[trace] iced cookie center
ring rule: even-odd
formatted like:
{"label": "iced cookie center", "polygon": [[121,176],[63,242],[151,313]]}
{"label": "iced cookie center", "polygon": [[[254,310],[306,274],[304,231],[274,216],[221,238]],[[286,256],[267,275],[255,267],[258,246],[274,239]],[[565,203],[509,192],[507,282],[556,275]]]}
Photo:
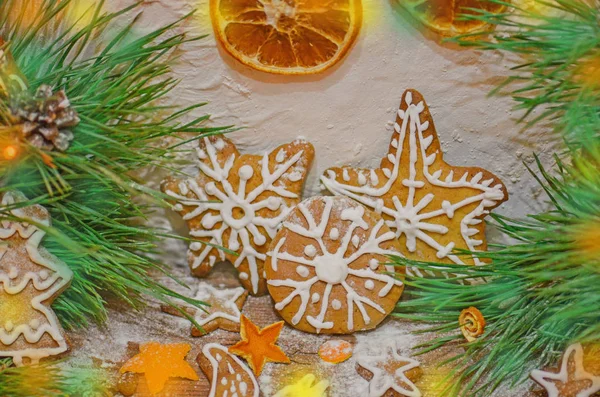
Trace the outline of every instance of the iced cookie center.
{"label": "iced cookie center", "polygon": [[338,284],[343,282],[346,278],[348,274],[348,267],[343,259],[331,254],[327,253],[314,259],[315,268],[317,276],[320,280],[330,284]]}
{"label": "iced cookie center", "polygon": [[238,203],[231,202],[227,203],[224,203],[220,211],[222,217],[225,222],[230,226],[235,229],[241,229],[245,227],[252,222],[253,218],[255,217],[255,213],[252,206],[246,203]]}

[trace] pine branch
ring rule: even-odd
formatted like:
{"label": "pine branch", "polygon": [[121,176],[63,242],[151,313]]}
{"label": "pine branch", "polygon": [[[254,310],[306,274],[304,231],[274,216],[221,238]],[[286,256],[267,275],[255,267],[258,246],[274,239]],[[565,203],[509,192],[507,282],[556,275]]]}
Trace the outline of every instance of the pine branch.
{"label": "pine branch", "polygon": [[[501,51],[516,54],[519,60],[511,69],[511,76],[490,94],[496,94],[507,91],[517,103],[516,109],[525,110],[521,121],[528,127],[545,120],[556,121],[557,131],[565,132],[568,141],[584,146],[577,129],[566,129],[563,118],[567,113],[587,108],[597,120],[600,115],[600,19],[600,0],[532,0],[527,8],[499,0],[487,0],[493,2],[507,5],[513,11],[499,14],[473,9],[471,14],[462,15],[462,19],[480,20],[494,27],[494,31],[483,34],[470,34],[448,40],[462,45],[489,51]],[[600,130],[595,130],[595,137],[600,139]]]}
{"label": "pine branch", "polygon": [[[494,215],[499,231],[519,242],[513,245],[500,245],[496,251],[472,253],[490,264],[476,267],[416,262],[397,257],[392,261],[399,266],[414,266],[423,270],[440,271],[440,266],[455,277],[426,278],[406,277],[407,292],[412,299],[398,305],[395,316],[435,324],[426,332],[441,331],[453,333],[451,337],[439,337],[420,347],[422,353],[450,343],[464,347],[464,352],[450,358],[454,365],[452,382],[447,385],[443,395],[486,396],[501,386],[515,386],[525,381],[529,374],[528,369],[554,365],[567,345],[575,341],[599,343],[600,339],[600,249],[597,242],[600,235],[600,142],[596,141],[595,146],[587,147],[585,156],[575,155],[573,164],[558,162],[553,176],[541,166],[537,176],[552,199],[552,208],[548,211],[520,220]],[[458,318],[461,310],[473,305],[483,313],[487,323],[485,333],[476,341],[468,343],[459,331]],[[471,284],[458,282],[466,279],[487,281]]]}
{"label": "pine branch", "polygon": [[143,35],[136,33],[137,19],[122,27],[120,16],[136,11],[142,2],[115,12],[104,12],[102,0],[80,19],[68,19],[71,0],[45,0],[35,15],[14,14],[19,5],[19,0],[0,0],[0,34],[31,94],[44,85],[64,90],[81,121],[73,130],[74,140],[64,153],[39,149],[15,137],[11,129],[10,94],[0,99],[0,144],[8,142],[19,146],[19,157],[13,161],[0,162],[0,192],[18,190],[50,211],[53,223],[44,244],[54,254],[67,263],[74,273],[71,287],[52,305],[66,327],[85,326],[89,319],[102,322],[106,317],[106,297],[114,296],[137,308],[150,296],[168,304],[175,297],[198,307],[203,303],[182,296],[154,281],[152,277],[158,274],[171,275],[166,267],[152,258],[161,239],[170,236],[168,232],[144,226],[144,221],[154,208],[168,206],[163,193],[144,187],[144,182],[135,177],[135,171],[148,167],[168,169],[174,160],[174,151],[164,145],[164,139],[181,141],[180,134],[201,136],[224,132],[223,128],[210,128],[203,125],[209,116],[191,116],[202,104],[194,104],[184,109],[163,104],[178,82],[169,76],[177,49],[187,42],[202,39],[177,32],[183,19]]}
{"label": "pine branch", "polygon": [[51,365],[46,363],[22,367],[12,367],[9,359],[0,360],[0,395],[8,397],[65,397],[89,395],[98,396],[109,396],[108,383],[101,370],[85,369],[61,369],[55,364]]}

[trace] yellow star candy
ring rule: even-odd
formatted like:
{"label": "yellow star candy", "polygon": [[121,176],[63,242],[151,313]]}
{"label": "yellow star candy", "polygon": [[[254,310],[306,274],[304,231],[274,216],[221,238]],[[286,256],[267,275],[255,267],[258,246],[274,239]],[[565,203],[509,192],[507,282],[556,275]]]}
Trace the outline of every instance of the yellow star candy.
{"label": "yellow star candy", "polygon": [[325,392],[329,385],[328,380],[323,380],[315,384],[314,384],[316,377],[312,374],[307,374],[295,384],[286,386],[273,397],[321,397],[325,396]]}

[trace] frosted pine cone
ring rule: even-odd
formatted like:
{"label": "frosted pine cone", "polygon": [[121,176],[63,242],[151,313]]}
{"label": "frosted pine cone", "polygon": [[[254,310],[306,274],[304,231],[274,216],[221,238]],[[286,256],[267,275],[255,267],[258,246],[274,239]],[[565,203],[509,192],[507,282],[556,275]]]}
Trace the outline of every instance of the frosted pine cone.
{"label": "frosted pine cone", "polygon": [[35,147],[46,150],[57,150],[63,152],[67,150],[73,138],[70,128],[75,127],[80,121],[77,112],[71,107],[70,103],[63,90],[54,93],[49,85],[41,85],[33,97],[26,97],[20,96],[11,107],[11,111],[21,129],[24,138]]}

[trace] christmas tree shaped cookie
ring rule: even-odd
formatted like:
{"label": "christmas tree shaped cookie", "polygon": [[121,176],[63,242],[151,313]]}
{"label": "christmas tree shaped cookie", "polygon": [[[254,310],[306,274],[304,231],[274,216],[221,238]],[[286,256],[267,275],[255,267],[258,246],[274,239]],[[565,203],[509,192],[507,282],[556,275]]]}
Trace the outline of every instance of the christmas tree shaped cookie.
{"label": "christmas tree shaped cookie", "polygon": [[505,186],[497,177],[485,170],[473,167],[454,167],[444,161],[440,145],[429,109],[420,93],[414,90],[408,90],[404,93],[398,112],[388,153],[382,160],[379,168],[373,169],[347,167],[327,169],[320,179],[325,187],[334,194],[347,196],[382,214],[388,226],[396,233],[406,257],[418,260],[437,262],[476,265],[481,263],[478,258],[453,254],[454,249],[464,249],[473,251],[486,249],[483,218],[494,208],[506,200],[508,196]]}
{"label": "christmas tree shaped cookie", "polygon": [[26,200],[22,193],[8,192],[2,195],[1,207],[15,217],[31,220],[31,223],[21,223],[6,219],[0,221],[0,357],[11,357],[17,366],[28,362],[35,363],[45,357],[65,352],[68,348],[62,328],[50,307],[52,302],[69,284],[72,277],[72,271],[64,264],[39,245],[45,234],[37,225],[50,226],[50,217],[46,209],[38,205],[20,208],[14,208],[21,202]]}
{"label": "christmas tree shaped cookie", "polygon": [[[300,200],[304,181],[314,155],[312,144],[300,139],[288,144],[282,145],[263,155],[241,155],[232,142],[221,136],[201,138],[197,152],[201,172],[197,178],[185,180],[169,179],[163,185],[163,191],[176,200],[175,208],[187,222],[192,236],[199,241],[190,244],[188,255],[189,264],[194,274],[201,277],[207,275],[217,261],[228,259],[237,268],[242,285],[254,295],[261,295],[267,292],[263,269],[267,248],[280,222]],[[218,246],[226,248],[231,252],[219,251]]]}

